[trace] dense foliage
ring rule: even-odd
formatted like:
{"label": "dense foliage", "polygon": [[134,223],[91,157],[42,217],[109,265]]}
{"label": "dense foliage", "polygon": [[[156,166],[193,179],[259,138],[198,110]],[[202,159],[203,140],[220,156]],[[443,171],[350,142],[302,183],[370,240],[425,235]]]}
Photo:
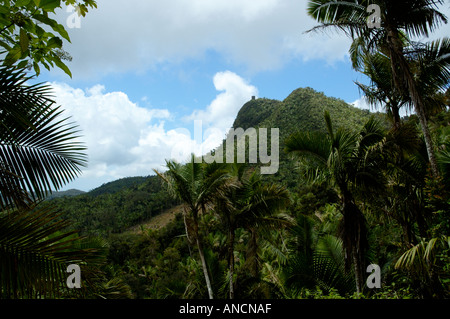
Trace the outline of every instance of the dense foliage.
{"label": "dense foliage", "polygon": [[[352,151],[366,156],[365,162],[358,164],[357,158],[349,160],[348,175],[364,171],[363,177],[353,190],[353,202],[364,217],[366,247],[361,259],[363,265],[376,264],[382,268],[382,285],[381,289],[368,289],[364,283],[369,274],[363,266],[360,280],[361,292],[357,294],[355,273],[345,257],[345,239],[342,235],[342,191],[332,183],[331,175],[314,175],[319,163],[301,160],[301,165],[287,152],[283,152],[279,172],[274,176],[260,176],[262,185],[281,184],[289,194],[289,204],[280,213],[272,212],[277,223],[262,225],[256,231],[235,217],[242,199],[234,198],[234,193],[218,189],[215,197],[226,194],[227,202],[214,201],[205,202],[207,209],[197,216],[198,231],[214,298],[230,298],[230,288],[233,284],[233,298],[416,298],[449,296],[449,266],[447,237],[449,225],[448,159],[447,155],[450,112],[441,112],[430,118],[433,137],[439,147],[443,177],[434,180],[426,164],[426,151],[422,141],[417,117],[412,116],[402,119],[401,129],[392,131],[382,115],[361,111],[335,99],[330,99],[310,89],[298,89],[291,96],[301,95],[292,106],[292,115],[305,105],[304,101],[317,100],[307,105],[310,110],[319,105],[330,105],[313,113],[333,109],[335,117],[329,116],[337,138],[342,134],[366,134],[364,150],[359,146]],[[192,232],[193,222],[187,223],[182,209],[174,220],[161,229],[147,229],[119,232],[134,224],[148,219],[174,204],[183,203],[182,197],[175,201],[169,196],[175,189],[164,187],[154,175],[141,184],[121,188],[122,181],[104,185],[95,191],[106,193],[98,196],[88,194],[56,200],[66,210],[79,227],[93,233],[109,234],[108,277],[119,279],[128,285],[134,298],[207,298],[208,294],[201,259]],[[259,98],[246,104],[237,117],[236,123],[244,123],[242,116],[254,125],[274,117],[283,103]],[[322,119],[307,121],[318,130],[307,129],[302,132],[315,132],[327,136],[327,123],[322,114]],[[259,108],[260,104],[274,106],[264,119],[251,117]],[[285,136],[295,136],[298,117],[290,116],[292,128],[285,131]],[[233,230],[233,268],[230,267],[230,229]],[[246,176],[225,165],[228,176]],[[139,194],[146,200],[144,206],[134,200]],[[345,125],[348,118],[362,125]],[[243,171],[258,173],[250,166],[244,166]],[[156,208],[156,213],[147,214],[146,209]],[[377,133],[377,138],[367,133],[369,129]],[[233,281],[229,280],[232,268]],[[372,169],[372,179],[367,178]],[[160,197],[160,202],[150,200]]]}
{"label": "dense foliage", "polygon": [[2,64],[8,66],[16,65],[20,68],[32,68],[38,75],[42,66],[49,70],[55,66],[61,69],[67,74],[71,76],[71,71],[63,61],[66,60],[72,60],[70,54],[62,49],[64,41],[70,42],[70,38],[68,33],[64,26],[57,21],[52,14],[59,8],[64,5],[71,5],[77,8],[77,14],[84,17],[90,8],[96,8],[98,4],[93,0],[21,0],[17,1],[3,0],[0,3],[0,34],[1,38],[0,45],[2,54],[6,53]]}
{"label": "dense foliage", "polygon": [[176,202],[163,188],[160,181],[154,176],[148,177],[139,177],[122,179],[114,182],[108,183],[89,192],[78,196],[67,196],[51,199],[50,202],[54,205],[64,210],[64,218],[71,221],[72,229],[80,230],[81,234],[100,235],[122,232],[135,225],[161,213],[166,209],[172,207]]}
{"label": "dense foliage", "polygon": [[[50,17],[61,4],[77,5],[81,15],[97,5],[93,0],[1,1],[0,12],[0,43],[5,55],[0,72],[0,296],[8,298],[260,298],[450,298],[450,117],[449,106],[450,42],[448,38],[428,43],[415,43],[409,36],[426,36],[448,19],[435,9],[441,0],[309,1],[308,13],[321,24],[314,30],[333,27],[346,33],[353,40],[350,51],[353,68],[369,77],[369,85],[357,83],[371,104],[382,103],[387,114],[359,110],[338,99],[328,97],[309,88],[295,90],[284,101],[253,99],[242,107],[234,124],[235,128],[280,128],[280,169],[275,175],[261,175],[257,164],[215,163],[197,162],[194,157],[184,165],[167,159],[167,170],[154,176],[127,178],[109,183],[81,195],[74,191],[48,197],[50,189],[57,190],[77,176],[86,161],[85,147],[77,142],[76,126],[66,124],[67,119],[55,120],[63,111],[48,97],[48,87],[44,85],[27,86],[23,68],[27,66],[39,73],[39,64],[49,69],[56,65],[70,75],[70,71],[61,61],[68,57],[62,49],[62,38],[69,40],[66,30]],[[70,264],[83,265],[84,290],[69,290],[64,282],[65,267]],[[380,25],[374,29],[367,24],[367,5],[373,2],[381,9]],[[146,227],[158,218],[176,212],[175,217],[156,227]],[[416,115],[400,118],[399,113],[405,108],[414,109]],[[379,268],[380,282],[374,285],[371,269]],[[44,32],[42,24],[55,32]]]}

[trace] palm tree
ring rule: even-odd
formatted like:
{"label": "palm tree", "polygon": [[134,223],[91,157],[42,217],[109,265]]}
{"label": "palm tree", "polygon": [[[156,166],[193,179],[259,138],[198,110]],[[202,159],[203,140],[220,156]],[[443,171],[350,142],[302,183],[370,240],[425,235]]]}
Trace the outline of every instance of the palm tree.
{"label": "palm tree", "polygon": [[64,231],[69,224],[61,219],[59,210],[51,206],[38,205],[53,188],[57,189],[79,174],[81,166],[85,165],[87,156],[83,153],[84,147],[76,141],[77,137],[74,125],[67,122],[67,118],[61,118],[62,112],[49,97],[49,87],[41,84],[30,86],[26,85],[28,78],[23,70],[4,67],[0,67],[0,295],[7,298],[32,297],[49,297],[64,294],[66,271],[67,265],[75,263],[79,265],[95,265],[102,260],[102,247],[97,245],[88,247],[82,238],[78,237],[76,233]]}
{"label": "palm tree", "polygon": [[[450,73],[450,42],[448,37],[443,39],[429,42],[424,44],[414,43],[405,48],[405,55],[410,64],[411,68],[416,80],[420,94],[423,98],[426,105],[426,115],[429,116],[434,113],[444,110],[446,105],[442,91],[446,89]],[[357,38],[353,43],[351,48],[353,65],[356,70],[368,76],[371,82],[370,87],[359,82],[355,82],[363,92],[366,98],[370,104],[375,105],[379,103],[384,104],[388,112],[392,114],[394,122],[394,127],[398,128],[400,124],[400,116],[399,111],[401,107],[406,106],[411,107],[411,100],[409,96],[399,94],[394,85],[390,59],[387,55],[380,52],[372,53],[368,52],[364,47],[364,42]]]}
{"label": "palm tree", "polygon": [[287,190],[279,185],[270,183],[264,183],[259,174],[253,172],[247,177],[245,173],[246,166],[241,164],[232,164],[230,167],[230,175],[234,177],[235,181],[224,191],[223,196],[217,197],[214,202],[215,206],[215,210],[227,232],[228,238],[228,256],[229,278],[229,295],[230,299],[234,299],[235,294],[234,289],[234,273],[235,261],[234,254],[235,236],[238,228],[244,228],[250,232],[249,257],[253,266],[252,272],[256,275],[257,261],[257,234],[258,228],[271,225],[279,224],[286,221],[276,217],[274,213],[287,206],[290,200],[289,194]]}
{"label": "palm tree", "polygon": [[448,90],[450,75],[450,38],[446,37],[441,39],[425,43],[415,43],[407,50],[407,57],[411,64],[411,69],[416,79],[420,96],[422,96],[426,107],[425,111],[427,116],[431,116],[446,109],[447,103],[445,97],[445,90]]}
{"label": "palm tree", "polygon": [[288,244],[289,250],[286,264],[283,270],[283,281],[285,286],[292,295],[297,296],[302,293],[302,289],[312,289],[319,287],[327,292],[334,288],[342,295],[349,293],[353,293],[355,288],[354,277],[351,272],[346,271],[344,253],[342,240],[331,234],[327,229],[328,223],[323,221],[313,214],[304,215],[300,214],[296,219],[296,224],[290,230],[292,238]]}
{"label": "palm tree", "polygon": [[405,99],[396,93],[395,89],[392,82],[392,73],[389,58],[379,52],[375,54],[367,54],[362,57],[363,61],[363,67],[357,67],[359,71],[369,77],[371,82],[370,85],[366,85],[360,82],[356,82],[357,85],[363,93],[370,105],[374,106],[381,104],[384,106],[389,116],[392,116],[393,124],[393,128],[398,128],[401,123],[400,110],[406,103]]}
{"label": "palm tree", "polygon": [[206,261],[204,254],[203,242],[200,233],[200,225],[199,221],[200,215],[207,213],[214,197],[219,196],[229,181],[228,176],[224,164],[216,163],[209,164],[197,162],[193,154],[190,161],[183,165],[174,161],[167,160],[166,165],[168,169],[164,174],[154,170],[157,174],[168,186],[173,195],[182,200],[184,204],[184,218],[187,236],[190,242],[194,242],[197,246],[208,291],[209,298],[213,299],[214,295]]}
{"label": "palm tree", "polygon": [[412,275],[420,279],[420,289],[425,298],[445,298],[448,293],[443,286],[442,279],[448,280],[448,275],[441,269],[446,266],[442,265],[448,257],[448,250],[450,247],[450,237],[445,235],[432,238],[429,240],[422,239],[418,244],[412,247],[402,254],[395,264],[395,268],[408,270]]}
{"label": "palm tree", "polygon": [[[29,209],[0,213],[0,298],[60,298],[64,296],[92,296],[98,293],[98,287],[101,276],[100,266],[104,264],[106,257],[105,244],[94,238],[79,237],[76,231],[65,231],[70,224],[69,221],[60,219],[61,211],[49,205],[43,206],[35,205]],[[70,264],[75,264],[81,267],[83,281],[81,292],[76,289],[70,289],[66,286],[67,268]]]}
{"label": "palm tree", "polygon": [[373,191],[384,188],[384,178],[381,172],[376,152],[372,152],[372,147],[381,141],[384,134],[378,123],[372,117],[359,132],[352,132],[348,130],[340,129],[334,132],[329,114],[325,111],[325,118],[328,134],[321,132],[301,132],[291,135],[286,142],[286,152],[294,153],[309,161],[311,168],[315,173],[315,178],[328,181],[338,190],[341,202],[341,210],[343,217],[341,221],[341,237],[346,254],[347,269],[353,262],[357,293],[361,292],[364,254],[367,248],[367,244],[365,218],[357,204],[355,194],[362,192],[368,197],[374,194]]}
{"label": "palm tree", "polygon": [[68,118],[62,118],[63,112],[60,107],[55,107],[54,102],[49,98],[50,92],[50,86],[40,84],[29,86],[25,84],[30,78],[21,70],[3,67],[0,70],[0,115],[0,177],[1,175],[0,190],[2,197],[0,203],[0,209],[4,210],[9,208],[26,206],[32,201],[44,199],[52,190],[57,190],[66,183],[72,180],[81,173],[81,167],[86,165],[85,147],[79,142],[75,125],[68,122]]}
{"label": "palm tree", "polygon": [[[410,38],[417,36],[427,36],[440,25],[447,22],[447,18],[437,10],[437,6],[445,2],[441,0],[400,0],[396,1],[386,0],[358,0],[354,1],[336,0],[310,0],[307,13],[322,24],[314,29],[322,29],[330,27],[338,28],[354,39],[360,38],[365,43],[366,49],[370,52],[385,52],[390,60],[394,86],[399,95],[409,95],[419,120],[423,132],[433,176],[438,176],[438,169],[433,144],[428,126],[426,114],[426,104],[405,54],[404,35]],[[370,28],[367,22],[367,7],[372,4],[378,5],[381,12],[381,28]]]}

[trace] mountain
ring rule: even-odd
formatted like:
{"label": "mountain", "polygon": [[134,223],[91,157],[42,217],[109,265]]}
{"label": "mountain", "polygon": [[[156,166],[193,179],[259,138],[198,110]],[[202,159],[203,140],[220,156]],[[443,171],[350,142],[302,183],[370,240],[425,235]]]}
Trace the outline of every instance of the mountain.
{"label": "mountain", "polygon": [[[329,97],[310,88],[301,88],[292,92],[285,100],[281,101],[265,98],[253,99],[243,105],[234,122],[233,127],[246,129],[251,128],[280,128],[280,163],[278,173],[264,176],[268,179],[280,183],[291,189],[298,185],[298,176],[295,161],[291,160],[284,151],[284,140],[291,134],[298,130],[325,130],[324,111],[328,109],[335,127],[345,126],[357,129],[363,125],[372,115],[378,116],[384,120],[385,115],[370,112],[356,108],[339,99]],[[154,176],[146,177],[129,177],[110,182],[81,195],[70,197],[66,196],[54,198],[52,202],[59,206],[74,223],[74,227],[87,233],[102,234],[121,232],[131,227],[144,222],[179,204],[179,202],[173,199],[162,185],[158,177]]]}
{"label": "mountain", "polygon": [[233,124],[232,128],[242,128],[245,130],[251,127],[258,127],[262,123],[268,118],[272,117],[275,112],[281,107],[282,102],[277,100],[263,98],[253,99],[242,106]]}
{"label": "mountain", "polygon": [[46,198],[48,200],[56,198],[65,197],[71,197],[81,195],[86,193],[86,192],[76,189],[71,189],[64,191],[60,191],[54,192]]}
{"label": "mountain", "polygon": [[110,182],[106,183],[88,192],[89,196],[98,196],[104,194],[113,194],[123,189],[132,187],[140,185],[147,181],[149,177],[127,177],[123,178]]}
{"label": "mountain", "polygon": [[288,97],[281,101],[264,98],[256,99],[250,101],[243,105],[234,122],[233,128],[240,127],[244,129],[251,127],[279,128],[281,138],[284,139],[297,130],[326,130],[324,118],[324,112],[328,110],[336,127],[348,127],[355,128],[362,127],[367,120],[373,115],[378,117],[384,121],[385,115],[380,113],[372,113],[368,110],[362,110],[350,105],[343,100],[331,97],[327,97],[324,93],[318,92],[311,88],[300,88],[293,91]]}
{"label": "mountain", "polygon": [[[271,128],[278,128],[280,136],[279,143],[279,157],[280,163],[277,174],[271,175],[267,175],[266,178],[284,185],[289,188],[295,187],[297,184],[296,166],[295,161],[290,160],[289,155],[284,152],[284,142],[289,136],[297,131],[326,131],[324,116],[325,111],[329,111],[334,128],[344,127],[356,130],[360,129],[367,121],[372,116],[377,117],[382,123],[386,123],[386,115],[382,113],[372,113],[368,110],[359,109],[351,105],[340,99],[328,97],[322,92],[318,92],[311,88],[300,88],[295,90],[287,97],[282,101],[264,98],[253,99],[243,105],[234,121],[233,128],[242,128],[246,130],[249,128],[267,128],[269,133]],[[269,148],[271,143],[268,141]]]}
{"label": "mountain", "polygon": [[59,197],[53,198],[48,201],[62,210],[64,214],[64,218],[71,220],[72,224],[72,228],[77,230],[84,234],[106,235],[110,233],[119,233],[133,226],[146,221],[153,217],[178,204],[165,189],[157,176],[149,176],[147,177],[141,177],[125,178],[105,184],[89,192],[77,196],[67,197]]}

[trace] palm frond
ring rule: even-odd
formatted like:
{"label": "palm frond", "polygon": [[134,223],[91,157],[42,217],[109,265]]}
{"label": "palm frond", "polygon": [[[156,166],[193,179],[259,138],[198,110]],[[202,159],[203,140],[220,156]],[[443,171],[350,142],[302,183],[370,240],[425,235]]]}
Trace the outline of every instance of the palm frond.
{"label": "palm frond", "polygon": [[71,293],[66,284],[67,275],[66,270],[68,265],[75,264],[82,266],[87,264],[94,265],[103,263],[104,259],[103,248],[96,244],[83,242],[83,238],[78,237],[75,231],[67,232],[68,222],[61,219],[59,209],[47,205],[42,207],[35,207],[30,210],[21,210],[0,214],[0,293],[3,297],[12,298],[29,298],[37,296],[44,297],[53,297]]}
{"label": "palm frond", "polygon": [[330,148],[331,146],[325,134],[321,132],[298,132],[293,134],[286,140],[285,145],[286,152],[296,154],[302,156],[308,156],[312,157],[323,165],[326,164],[330,154]]}
{"label": "palm frond", "polygon": [[314,271],[315,277],[320,287],[323,289],[329,290],[333,288],[338,290],[342,294],[351,293],[354,289],[354,284],[353,275],[351,272],[347,272],[345,268],[345,260],[342,240],[339,239],[331,235],[325,235],[319,239],[314,254]]}
{"label": "palm frond", "polygon": [[[50,86],[41,84],[32,86],[24,84],[28,80],[23,71],[8,68],[0,68],[0,106],[1,110],[0,123],[0,158],[1,168],[5,174],[18,177],[10,185],[16,189],[21,189],[26,192],[34,199],[44,199],[48,192],[56,190],[76,177],[81,173],[81,167],[85,166],[87,162],[84,145],[77,141],[79,137],[76,127],[73,123],[68,122],[68,118],[63,117],[63,112],[60,107],[55,107],[53,101],[49,98]],[[15,202],[15,198],[7,198],[6,194],[14,195],[6,189],[0,189],[4,201],[8,203]]]}

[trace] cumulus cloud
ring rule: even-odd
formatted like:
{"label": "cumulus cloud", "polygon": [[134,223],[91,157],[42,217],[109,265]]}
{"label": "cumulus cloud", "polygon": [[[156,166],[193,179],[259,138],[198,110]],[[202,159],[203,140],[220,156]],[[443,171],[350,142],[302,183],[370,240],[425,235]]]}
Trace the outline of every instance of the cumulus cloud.
{"label": "cumulus cloud", "polygon": [[213,100],[211,104],[207,106],[205,110],[196,110],[186,119],[193,120],[200,120],[206,128],[217,128],[218,130],[225,131],[231,127],[241,107],[245,102],[249,101],[252,96],[256,96],[258,92],[257,88],[251,85],[238,75],[229,71],[217,73],[213,78],[213,82],[216,90],[222,92]]}
{"label": "cumulus cloud", "polygon": [[352,105],[357,108],[365,110],[373,110],[373,108],[367,101],[365,97],[362,97],[357,100],[348,104]]}
{"label": "cumulus cloud", "polygon": [[82,133],[81,139],[88,148],[89,164],[88,168],[84,170],[80,181],[93,187],[98,186],[99,181],[108,181],[127,176],[146,175],[150,174],[151,168],[161,164],[159,155],[164,156],[168,154],[164,147],[168,143],[160,143],[157,138],[153,149],[149,149],[146,156],[136,157],[136,148],[139,148],[142,135],[151,130],[163,137],[167,133],[163,131],[164,120],[170,117],[170,111],[163,109],[146,109],[131,101],[124,92],[105,92],[105,88],[101,84],[85,90],[71,87],[67,84],[59,83],[51,83],[56,102],[64,108],[64,115],[69,116],[76,122]]}
{"label": "cumulus cloud", "polygon": [[238,111],[242,105],[257,93],[256,89],[237,75],[228,71],[216,73],[212,82],[219,92],[215,99],[203,110],[198,110],[180,122],[187,125],[176,129],[167,129],[164,124],[173,116],[167,109],[145,108],[134,102],[123,92],[106,92],[105,87],[99,84],[84,90],[72,87],[67,84],[55,82],[51,83],[56,103],[64,108],[64,115],[69,116],[77,123],[83,135],[81,139],[88,148],[89,166],[83,170],[83,175],[69,186],[87,190],[91,189],[105,182],[128,176],[143,176],[153,174],[152,169],[163,169],[166,159],[173,159],[184,162],[193,151],[197,155],[202,155],[218,146],[225,136],[226,130],[231,126]]}
{"label": "cumulus cloud", "polygon": [[[141,71],[163,62],[177,62],[189,58],[201,59],[206,51],[212,50],[220,54],[231,63],[247,66],[249,70],[256,71],[280,67],[294,58],[310,59],[315,58],[323,58],[331,61],[340,60],[347,54],[348,44],[344,36],[338,34],[330,36],[311,36],[303,33],[315,25],[315,21],[306,14],[306,1],[290,0],[197,0],[193,1],[175,0],[159,1],[135,0],[129,3],[125,10],[123,1],[115,0],[98,0],[98,9],[91,11],[80,23],[80,28],[68,29],[73,43],[65,47],[73,57],[71,68],[75,76],[90,76],[100,71],[104,73],[130,71]],[[64,9],[59,12],[60,22],[65,23],[71,14]]]}
{"label": "cumulus cloud", "polygon": [[[369,110],[373,112],[382,112],[382,113],[386,112],[385,107],[385,105],[379,104],[373,106],[369,104],[364,96],[351,103],[348,104],[350,104],[357,108],[365,110]],[[414,113],[407,107],[402,107],[399,112],[400,112],[400,116],[408,116]]]}

